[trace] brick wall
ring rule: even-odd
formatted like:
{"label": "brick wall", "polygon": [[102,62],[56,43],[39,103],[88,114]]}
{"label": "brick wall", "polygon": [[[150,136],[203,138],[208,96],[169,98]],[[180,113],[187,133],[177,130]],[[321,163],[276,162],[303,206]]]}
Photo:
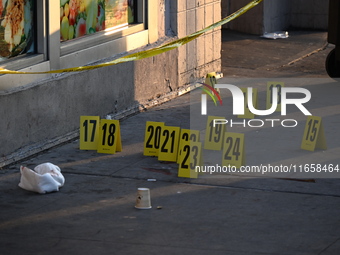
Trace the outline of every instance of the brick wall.
{"label": "brick wall", "polygon": [[[197,39],[179,48],[178,52],[179,70],[179,79],[181,84],[189,84],[197,77],[204,77],[209,72],[220,71],[221,45],[221,32],[220,27],[208,32]],[[204,28],[221,19],[221,0],[189,0],[185,1],[181,0],[172,0],[171,5],[171,28],[178,37],[181,38]]]}

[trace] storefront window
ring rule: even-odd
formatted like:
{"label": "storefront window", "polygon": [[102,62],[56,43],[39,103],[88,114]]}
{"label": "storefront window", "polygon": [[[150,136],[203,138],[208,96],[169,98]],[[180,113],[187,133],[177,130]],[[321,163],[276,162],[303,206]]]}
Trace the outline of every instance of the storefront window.
{"label": "storefront window", "polygon": [[107,29],[111,29],[122,27],[134,22],[134,8],[133,1],[123,0],[60,0],[60,27],[61,41],[65,41]]}
{"label": "storefront window", "polygon": [[15,56],[25,53],[34,51],[34,46],[33,44],[34,40],[33,17],[34,0],[0,0],[0,61],[3,61]]}

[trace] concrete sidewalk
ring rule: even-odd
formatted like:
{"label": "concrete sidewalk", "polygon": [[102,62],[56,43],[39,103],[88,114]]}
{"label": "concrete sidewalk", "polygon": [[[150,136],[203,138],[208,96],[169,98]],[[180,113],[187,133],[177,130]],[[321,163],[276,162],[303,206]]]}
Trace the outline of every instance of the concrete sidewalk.
{"label": "concrete sidewalk", "polygon": [[256,35],[250,35],[234,31],[224,30],[222,34],[222,71],[225,76],[256,77],[327,77],[325,66],[325,61],[328,54],[335,46],[327,44],[327,33],[316,31],[289,31],[289,37],[285,39],[278,39],[274,40],[262,38]]}
{"label": "concrete sidewalk", "polygon": [[[178,164],[159,161],[155,158],[143,156],[145,121],[161,121],[170,126],[190,128],[190,111],[198,102],[194,100],[200,91],[195,91],[121,121],[123,151],[112,155],[100,154],[95,151],[79,151],[79,141],[73,141],[11,166],[0,171],[0,254],[177,254],[286,255],[338,255],[340,251],[340,182],[338,178],[308,179],[281,178],[261,178],[242,175],[206,176],[196,179],[177,178]],[[340,86],[334,81],[327,78],[324,68],[325,57],[333,46],[326,45],[326,32],[292,32],[290,38],[281,40],[268,40],[255,36],[228,31],[223,31],[222,58],[224,78],[221,83],[236,77],[269,77],[318,78],[316,84],[303,84],[311,91],[313,98],[307,107],[323,118],[328,150],[309,152],[298,149],[304,126],[300,125],[292,132],[284,132],[280,127],[262,130],[254,130],[237,128],[231,131],[246,133],[247,164],[272,163],[294,164],[314,162],[340,164],[340,106],[339,102]],[[18,185],[20,179],[19,166],[24,165],[33,168],[44,161],[59,165],[66,180],[65,186],[58,192],[45,195],[39,195],[20,189]],[[137,187],[148,187],[151,191],[152,210],[138,210],[134,207]],[[290,117],[298,118],[303,123],[300,116],[293,113]],[[260,97],[265,92],[260,87]],[[153,183],[147,179],[156,179]],[[210,159],[204,158],[205,164]]]}

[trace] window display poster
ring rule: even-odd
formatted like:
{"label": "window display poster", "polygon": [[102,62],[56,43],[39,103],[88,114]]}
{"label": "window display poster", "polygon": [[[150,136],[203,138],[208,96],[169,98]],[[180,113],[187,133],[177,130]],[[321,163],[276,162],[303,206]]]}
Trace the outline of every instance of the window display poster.
{"label": "window display poster", "polygon": [[92,34],[109,28],[113,28],[123,26],[133,22],[133,1],[123,0],[60,0],[60,24],[61,40],[64,41],[80,37],[88,34]]}
{"label": "window display poster", "polygon": [[11,57],[33,50],[33,6],[34,0],[0,0],[0,61],[4,61]]}

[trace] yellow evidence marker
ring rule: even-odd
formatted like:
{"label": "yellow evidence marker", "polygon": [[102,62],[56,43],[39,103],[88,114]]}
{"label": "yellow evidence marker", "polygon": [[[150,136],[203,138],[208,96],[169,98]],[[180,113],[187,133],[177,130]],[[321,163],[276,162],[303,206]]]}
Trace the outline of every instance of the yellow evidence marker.
{"label": "yellow evidence marker", "polygon": [[183,145],[184,147],[185,142],[190,141],[195,142],[199,142],[200,140],[200,132],[199,130],[181,129],[181,132],[180,137],[178,150],[177,163],[179,163],[181,151],[183,150]]}
{"label": "yellow evidence marker", "polygon": [[204,149],[213,150],[222,150],[223,142],[223,136],[226,130],[225,124],[221,124],[221,123],[225,123],[225,117],[208,116],[206,127],[205,140],[204,145]]}
{"label": "yellow evidence marker", "polygon": [[[255,118],[255,114],[254,114],[249,110],[248,101],[248,93],[247,88],[241,88],[242,91],[244,95],[244,103],[245,105],[244,110],[244,114],[242,115],[238,115],[238,118],[250,119],[254,119]],[[255,109],[258,109],[258,90],[255,88],[253,88],[253,92],[252,97],[253,105]]]}
{"label": "yellow evidence marker", "polygon": [[122,151],[122,143],[121,138],[120,125],[119,120],[114,120],[102,119],[100,123],[99,137],[97,151],[99,153],[115,154],[114,153]]}
{"label": "yellow evidence marker", "polygon": [[164,122],[155,122],[147,121],[146,124],[145,134],[144,145],[144,155],[147,156],[158,156],[159,149],[160,145],[160,138],[162,130],[164,126]]}
{"label": "yellow evidence marker", "polygon": [[177,162],[178,150],[179,141],[180,133],[180,127],[164,126],[161,133],[160,140],[160,145],[158,155],[158,160],[162,161]]}
{"label": "yellow evidence marker", "polygon": [[81,116],[80,119],[80,150],[97,150],[98,140],[100,121],[100,117],[98,116]]}
{"label": "yellow evidence marker", "polygon": [[215,86],[217,82],[216,76],[216,72],[210,72],[212,73],[208,73],[206,76],[205,81],[204,83],[211,86],[211,87],[215,88]]}
{"label": "yellow evidence marker", "polygon": [[222,165],[225,166],[234,166],[238,168],[239,168],[244,165],[245,165],[245,147],[244,134],[238,133],[226,132],[224,136],[224,146],[222,160]]}
{"label": "yellow evidence marker", "polygon": [[189,140],[184,142],[183,147],[182,153],[180,155],[178,174],[178,177],[193,178],[197,178],[199,173],[199,172],[196,171],[196,167],[202,162],[202,147],[201,142],[193,142]]}
{"label": "yellow evidence marker", "polygon": [[268,82],[267,85],[267,90],[266,105],[266,109],[270,109],[273,103],[273,88],[277,88],[277,106],[276,110],[277,112],[281,112],[281,93],[282,89],[285,85],[285,83],[283,82]]}
{"label": "yellow evidence marker", "polygon": [[316,148],[326,150],[327,148],[326,140],[325,135],[324,129],[321,117],[313,116],[308,116],[305,128],[301,145],[301,149],[310,151],[314,151]]}

